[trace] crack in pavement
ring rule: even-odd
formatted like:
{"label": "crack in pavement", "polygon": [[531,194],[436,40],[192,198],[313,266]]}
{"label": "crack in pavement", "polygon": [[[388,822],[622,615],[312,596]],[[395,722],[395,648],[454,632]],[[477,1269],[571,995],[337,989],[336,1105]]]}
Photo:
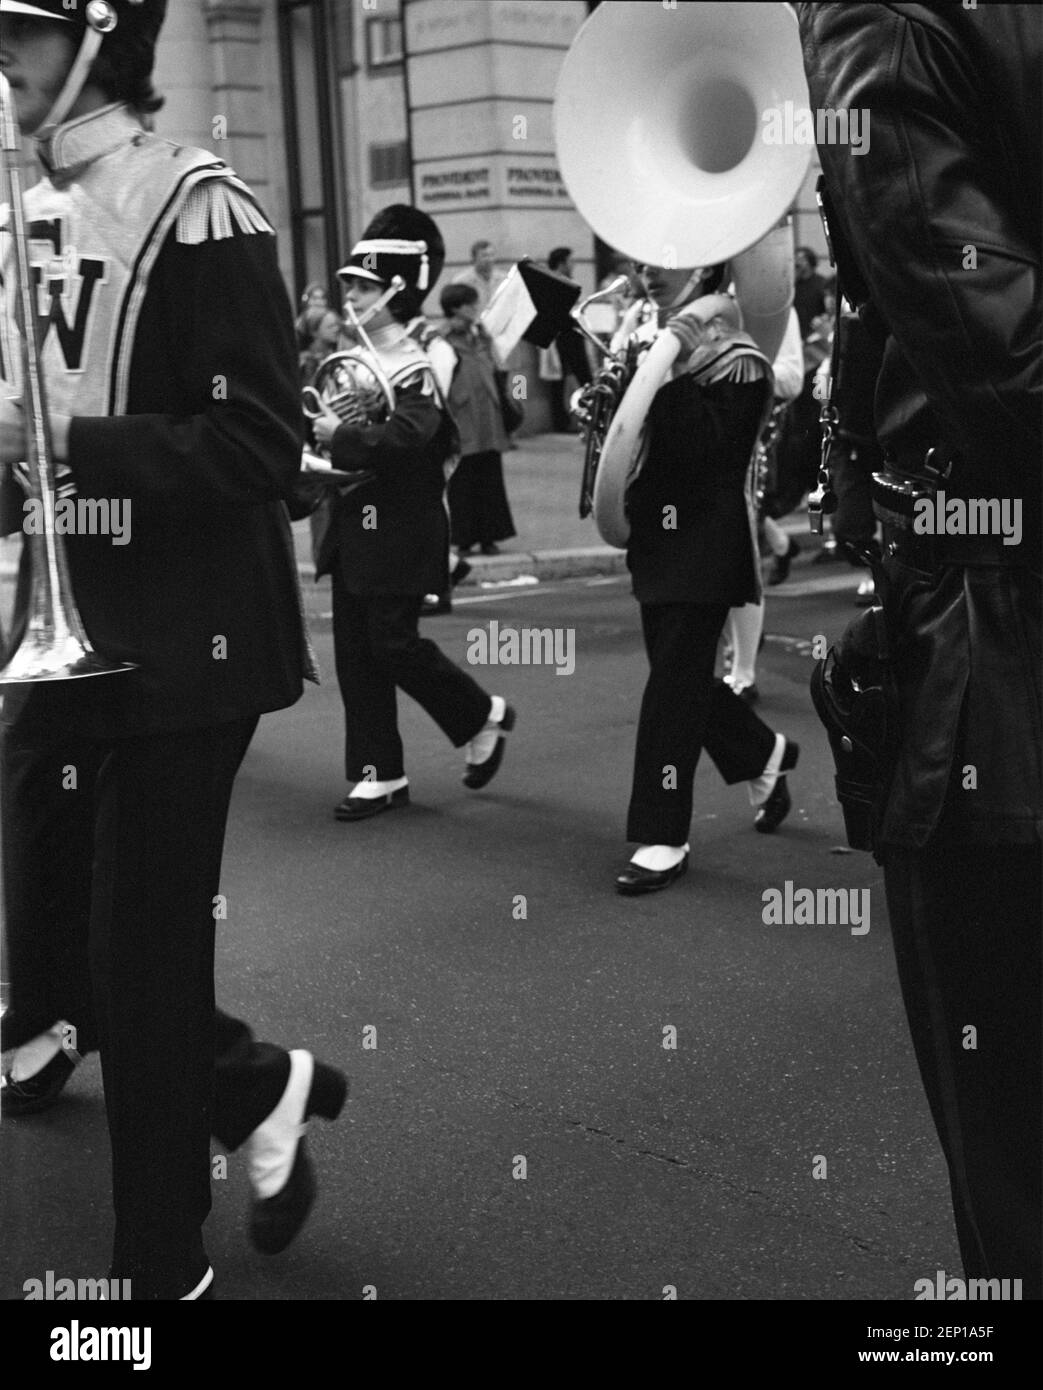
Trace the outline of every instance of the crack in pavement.
{"label": "crack in pavement", "polygon": [[[567,1127],[599,1139],[606,1139],[626,1153],[636,1157],[647,1158],[684,1170],[699,1179],[717,1183],[742,1200],[757,1199],[752,1205],[773,1207],[777,1201],[763,1190],[746,1185],[717,1170],[701,1167],[689,1160],[659,1151],[638,1147],[629,1140],[603,1128],[555,1114],[544,1106],[522,1100],[499,1088],[498,1094],[507,1100],[515,1110],[536,1112],[546,1119],[556,1120]],[[826,1221],[826,1226],[832,1233],[864,1254],[886,1256],[888,1252],[885,1243],[869,1240],[834,1226],[832,1222]]]}

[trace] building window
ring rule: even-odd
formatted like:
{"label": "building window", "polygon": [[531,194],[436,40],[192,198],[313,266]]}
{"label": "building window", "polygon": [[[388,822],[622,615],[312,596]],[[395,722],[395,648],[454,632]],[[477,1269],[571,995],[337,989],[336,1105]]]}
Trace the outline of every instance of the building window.
{"label": "building window", "polygon": [[372,188],[390,187],[409,183],[410,173],[409,142],[402,141],[397,143],[383,144],[370,144],[369,149],[369,181]]}
{"label": "building window", "polygon": [[329,18],[332,34],[333,61],[336,72],[342,76],[351,76],[357,71],[358,65],[356,61],[354,27],[351,0],[332,0],[329,13]]}
{"label": "building window", "polygon": [[[336,289],[334,273],[339,253],[339,215],[342,191],[338,184],[338,168],[344,167],[335,143],[338,118],[335,108],[334,59],[344,58],[343,45],[337,45],[338,28],[333,27],[328,0],[278,0],[278,15],[284,113],[287,147],[288,196],[295,279],[298,291],[313,280]],[[337,20],[344,18],[334,10]]]}
{"label": "building window", "polygon": [[370,70],[385,68],[400,64],[403,59],[403,37],[402,20],[398,17],[366,19],[366,36],[367,64]]}

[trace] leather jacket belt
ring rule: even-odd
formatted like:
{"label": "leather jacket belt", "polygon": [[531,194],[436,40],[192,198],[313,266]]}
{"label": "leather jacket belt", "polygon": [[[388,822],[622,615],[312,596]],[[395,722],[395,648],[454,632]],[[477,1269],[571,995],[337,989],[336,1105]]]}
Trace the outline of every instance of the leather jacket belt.
{"label": "leather jacket belt", "polygon": [[924,478],[888,468],[872,475],[873,511],[884,527],[884,558],[893,558],[910,567],[930,572],[947,565],[970,566],[1004,566],[1023,567],[1031,563],[1023,545],[1006,546],[1001,535],[983,535],[939,534],[914,530],[914,521],[926,511],[915,504],[926,499],[930,505],[927,515],[934,518],[934,500],[939,485]]}

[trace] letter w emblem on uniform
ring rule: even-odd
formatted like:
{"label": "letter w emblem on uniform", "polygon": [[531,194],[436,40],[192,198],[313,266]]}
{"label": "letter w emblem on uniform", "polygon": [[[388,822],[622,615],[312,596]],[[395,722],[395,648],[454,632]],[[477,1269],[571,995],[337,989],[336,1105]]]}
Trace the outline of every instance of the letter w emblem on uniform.
{"label": "letter w emblem on uniform", "polygon": [[[60,219],[29,223],[28,236],[30,243],[45,243],[54,254],[44,261],[33,261],[32,274],[38,295],[38,334],[42,345],[52,325],[56,331],[63,358],[69,371],[81,371],[91,309],[97,287],[105,282],[105,261],[81,256],[76,264],[75,252],[69,247],[63,255]],[[65,288],[78,276],[79,288],[74,307],[70,304],[71,292]],[[68,305],[72,313],[71,324],[66,311]],[[49,302],[41,303],[45,295]]]}

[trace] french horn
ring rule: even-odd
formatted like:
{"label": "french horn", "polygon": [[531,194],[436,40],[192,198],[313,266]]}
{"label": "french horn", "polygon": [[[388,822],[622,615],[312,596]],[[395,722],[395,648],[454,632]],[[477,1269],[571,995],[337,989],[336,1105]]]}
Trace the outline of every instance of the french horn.
{"label": "french horn", "polygon": [[[363,316],[357,315],[349,302],[344,305],[352,329],[360,341],[359,346],[331,354],[320,363],[313,381],[302,390],[302,407],[307,419],[316,420],[330,410],[343,421],[361,425],[383,424],[395,410],[396,400],[393,385],[382,367],[376,350],[365,328],[367,320],[404,288],[404,280],[396,276],[383,294]],[[315,451],[305,448],[302,459],[302,472],[339,484],[349,483],[354,486],[373,478],[370,470],[347,472],[331,468],[327,449]],[[350,491],[351,487],[341,487],[341,491]]]}
{"label": "french horn", "polygon": [[304,413],[310,420],[319,418],[330,409],[342,419],[364,424],[383,423],[394,409],[394,397],[390,384],[373,358],[364,349],[354,348],[333,353],[322,361],[311,384],[303,389]]}

